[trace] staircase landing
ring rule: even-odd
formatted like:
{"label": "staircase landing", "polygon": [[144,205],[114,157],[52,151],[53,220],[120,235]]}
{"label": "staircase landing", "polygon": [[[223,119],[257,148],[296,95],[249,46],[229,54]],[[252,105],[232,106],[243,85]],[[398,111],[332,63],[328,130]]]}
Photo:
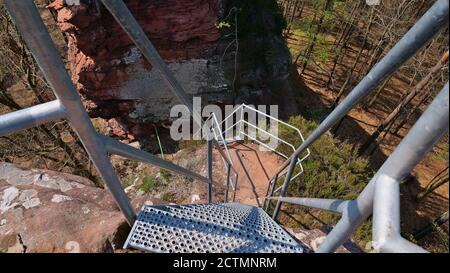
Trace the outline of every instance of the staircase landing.
{"label": "staircase landing", "polygon": [[225,204],[183,205],[149,206],[144,206],[137,219],[123,248],[133,248],[149,252],[172,253],[259,253],[296,253],[309,252],[308,248],[295,240],[261,209],[252,206],[233,203]]}

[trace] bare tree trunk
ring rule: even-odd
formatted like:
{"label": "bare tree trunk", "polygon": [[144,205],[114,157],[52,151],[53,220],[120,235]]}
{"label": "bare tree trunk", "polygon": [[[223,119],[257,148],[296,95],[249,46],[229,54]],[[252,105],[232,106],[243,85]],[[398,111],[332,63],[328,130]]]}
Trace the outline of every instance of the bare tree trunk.
{"label": "bare tree trunk", "polygon": [[409,122],[412,117],[421,106],[422,105],[432,96],[433,90],[427,90],[429,91],[425,93],[420,101],[415,105],[414,106],[404,118],[396,125],[394,129],[390,130],[391,134],[398,134],[399,130],[403,128],[403,126]]}
{"label": "bare tree trunk", "polygon": [[324,8],[323,13],[319,20],[318,26],[317,27],[317,31],[314,33],[312,41],[310,45],[306,51],[306,59],[304,63],[303,62],[303,67],[301,73],[299,74],[303,74],[307,66],[311,55],[313,51],[314,50],[318,35],[323,32],[322,31],[323,23],[326,13],[330,7],[330,4],[333,2],[330,0],[326,0],[326,3]]}
{"label": "bare tree trunk", "polygon": [[[296,0],[294,4],[293,10],[292,11],[290,15],[287,24],[288,22],[288,25],[285,33],[287,34],[285,35],[289,35],[291,28],[295,18],[295,16],[297,12],[298,6],[300,2],[300,0]],[[304,1],[302,1],[302,5],[304,5]]]}
{"label": "bare tree trunk", "polygon": [[368,103],[363,106],[364,110],[366,110],[367,111],[374,103],[385,88],[386,86],[389,82],[392,76],[384,80],[383,84],[380,86],[378,88],[374,95],[369,99]]}
{"label": "bare tree trunk", "polygon": [[328,80],[326,86],[328,88],[332,82],[334,74],[336,70],[337,66],[345,55],[345,50],[343,53],[343,49],[347,47],[346,46],[353,30],[353,25],[355,24],[356,18],[355,14],[356,10],[358,10],[362,2],[361,1],[357,1],[354,6],[350,14],[350,18],[351,18],[350,22],[346,21],[343,28],[339,35],[339,38],[336,39],[334,44],[336,49],[335,52],[335,56],[333,66]]}
{"label": "bare tree trunk", "polygon": [[444,184],[448,182],[449,182],[449,178],[448,173],[443,177],[441,177],[441,175],[447,172],[448,172],[449,168],[448,166],[442,170],[432,179],[431,180],[426,187],[422,192],[418,193],[416,198],[419,200],[422,199],[430,193],[432,192]]}
{"label": "bare tree trunk", "polygon": [[442,225],[448,221],[449,219],[449,212],[447,211],[441,215],[437,218],[431,223],[420,230],[413,235],[413,236],[415,240],[419,240],[424,238],[431,233],[432,233],[435,227],[438,227]]}
{"label": "bare tree trunk", "polygon": [[[307,32],[309,33],[311,31],[312,27],[313,26],[317,16],[317,8],[316,10],[315,8],[313,17],[308,27],[308,31]],[[300,50],[293,63],[294,67],[295,65],[296,67],[299,60],[302,55],[305,55],[305,52],[303,52]]]}
{"label": "bare tree trunk", "polygon": [[365,46],[367,42],[367,37],[373,24],[374,13],[375,9],[373,8],[372,7],[370,14],[368,25],[364,35],[363,42],[362,46],[360,48],[357,56],[353,63],[349,73],[347,74],[347,78],[343,85],[342,85],[338,94],[332,106],[332,110],[333,109],[339,104],[340,100],[343,95],[348,84],[349,84],[352,77],[355,69],[358,64],[363,52]]}
{"label": "bare tree trunk", "polygon": [[429,72],[413,89],[400,103],[389,115],[376,129],[374,133],[372,133],[365,143],[361,147],[359,151],[360,154],[364,153],[369,147],[387,127],[390,124],[400,115],[402,114],[405,108],[404,107],[408,104],[415,98],[418,93],[422,91],[425,86],[429,83],[435,73],[437,73],[448,60],[449,56],[449,51],[447,50],[435,66],[431,68]]}
{"label": "bare tree trunk", "polygon": [[304,8],[306,4],[306,1],[308,0],[303,0],[300,8],[299,9],[299,13],[298,18],[301,18],[304,10]]}

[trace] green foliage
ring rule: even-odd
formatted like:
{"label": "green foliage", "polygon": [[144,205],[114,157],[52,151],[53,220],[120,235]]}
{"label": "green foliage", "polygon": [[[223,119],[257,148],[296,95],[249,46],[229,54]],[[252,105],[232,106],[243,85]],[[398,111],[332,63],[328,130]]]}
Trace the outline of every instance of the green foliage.
{"label": "green foliage", "polygon": [[163,201],[171,203],[176,203],[177,200],[176,199],[175,194],[170,192],[167,192],[163,194],[162,199]]}
{"label": "green foliage", "polygon": [[311,58],[318,64],[326,65],[329,60],[329,53],[335,51],[332,43],[327,40],[327,35],[335,28],[336,18],[336,14],[346,8],[344,1],[336,0],[332,0],[331,4],[327,7],[326,4],[329,0],[320,0],[318,1],[314,1],[313,6],[313,12],[294,21],[292,32],[299,30],[302,43],[302,49],[296,50],[296,54],[293,56],[297,56],[299,52],[308,52],[311,50],[312,55],[307,57],[302,56],[298,59],[299,63],[306,63]]}
{"label": "green foliage", "polygon": [[131,177],[127,179],[122,180],[122,185],[125,189],[126,188],[132,185],[135,179],[136,179],[135,175],[134,177]]}
{"label": "green foliage", "polygon": [[139,190],[141,190],[146,193],[151,192],[155,187],[157,183],[157,181],[155,177],[154,176],[150,176],[146,175],[147,176],[144,176],[142,184],[139,186]]}
{"label": "green foliage", "polygon": [[[356,197],[373,175],[373,171],[369,168],[367,159],[358,156],[357,151],[353,146],[346,143],[341,143],[329,134],[325,134],[314,143],[311,148],[311,154],[303,163],[304,173],[290,183],[289,194],[293,196],[298,196],[322,198],[336,198],[351,199]],[[290,118],[289,124],[300,129],[304,135],[308,135],[318,126],[315,122],[306,120],[300,116]],[[280,127],[279,132],[279,136],[298,147],[301,143],[301,141],[293,130],[285,127]],[[279,146],[279,151],[288,154],[293,153],[287,147]],[[297,167],[294,173],[298,173],[301,168]]]}
{"label": "green foliage", "polygon": [[[343,143],[333,138],[332,134],[325,134],[316,141],[310,148],[311,152],[310,156],[302,162],[305,171],[290,183],[288,191],[288,196],[322,198],[332,198],[348,200],[356,198],[369,181],[374,173],[369,167],[367,159],[358,156],[357,151],[358,149],[347,143]],[[318,126],[316,122],[307,120],[300,116],[290,118],[288,123],[300,129],[304,136],[308,136]],[[357,229],[354,235],[355,240],[363,247],[371,240],[371,226],[370,221],[366,221]],[[299,206],[286,204],[286,209],[298,216],[300,221],[311,227],[313,218],[304,213],[309,210]],[[297,147],[302,143],[293,129],[281,126],[279,127],[279,137],[293,144]],[[320,212],[317,216],[325,224],[331,226],[336,224],[340,215],[326,212]],[[277,149],[281,152],[290,155],[293,150],[281,144]],[[277,181],[278,186],[283,182],[284,177]],[[294,175],[300,171],[300,167],[296,167]],[[300,157],[306,156],[304,152]]]}
{"label": "green foliage", "polygon": [[206,144],[206,141],[204,140],[195,140],[192,139],[188,140],[180,140],[178,144],[179,151],[180,150],[185,149],[191,147],[195,147]]}
{"label": "green foliage", "polygon": [[430,155],[432,159],[440,161],[448,161],[449,159],[449,142],[448,133],[447,133],[436,146],[436,148]]}
{"label": "green foliage", "polygon": [[219,22],[215,24],[218,29],[229,28],[231,27],[230,23],[229,23],[225,21],[219,21]]}
{"label": "green foliage", "polygon": [[168,171],[164,169],[161,169],[160,172],[161,177],[165,180],[167,181],[171,179],[170,178],[172,177],[172,174]]}
{"label": "green foliage", "polygon": [[329,53],[331,49],[329,48],[329,44],[327,43],[325,35],[321,34],[318,34],[316,39],[315,56],[315,60],[320,63],[325,64],[326,64],[329,58]]}
{"label": "green foliage", "polygon": [[330,112],[327,108],[321,107],[311,107],[310,111],[309,109],[309,114],[312,120],[313,120],[320,123],[321,122],[328,116]]}
{"label": "green foliage", "polygon": [[438,246],[434,248],[436,249],[432,249],[433,252],[440,253],[449,253],[449,234],[446,232],[440,227],[436,225],[434,225],[433,228],[433,236],[438,243],[436,245]]}
{"label": "green foliage", "polygon": [[[362,247],[364,248],[372,239],[372,220],[370,219],[362,223],[355,231],[353,235],[353,239]],[[368,249],[365,250],[368,251]]]}

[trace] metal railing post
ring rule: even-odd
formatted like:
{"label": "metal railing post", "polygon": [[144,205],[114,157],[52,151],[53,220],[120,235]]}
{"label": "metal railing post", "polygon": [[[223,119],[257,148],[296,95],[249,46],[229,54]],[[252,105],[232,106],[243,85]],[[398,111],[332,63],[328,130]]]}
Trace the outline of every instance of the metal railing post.
{"label": "metal railing post", "polygon": [[[266,195],[269,197],[272,197],[274,194],[275,189],[277,180],[278,180],[278,173],[277,173],[271,182],[271,184],[269,186],[268,191]],[[267,198],[266,198],[264,206],[264,210],[267,211],[270,205],[271,200]]]}
{"label": "metal railing post", "polygon": [[231,179],[230,175],[231,171],[230,164],[227,164],[227,173],[226,184],[225,199],[225,203],[229,202],[228,201],[228,197],[230,184],[230,177]]}
{"label": "metal railing post", "polygon": [[238,179],[238,177],[237,174],[234,182],[234,183],[233,200],[232,198],[233,202],[235,202],[237,189]]}
{"label": "metal railing post", "polygon": [[167,161],[145,151],[137,149],[129,145],[123,143],[119,141],[104,135],[98,134],[98,137],[101,139],[105,146],[107,151],[111,154],[119,155],[129,159],[135,160],[141,162],[145,162],[164,169],[170,171],[198,180],[202,182],[209,183],[209,179],[208,178],[168,161]]}
{"label": "metal railing post", "polygon": [[239,132],[239,136],[240,140],[244,140],[245,137],[244,134],[245,127],[243,122],[244,120],[244,106],[242,106],[241,109],[240,114],[239,112],[240,117]]}
{"label": "metal railing post", "polygon": [[400,234],[400,181],[405,178],[422,159],[433,147],[438,140],[448,131],[449,123],[449,86],[448,83],[436,97],[424,113],[419,119],[390,156],[379,172],[374,193],[373,222],[373,233],[374,249],[379,252],[424,252],[424,250],[404,239]]}
{"label": "metal railing post", "polygon": [[52,41],[35,5],[32,0],[5,0],[4,3],[7,10],[48,82],[60,102],[64,107],[66,113],[65,117],[79,137],[85,149],[114,198],[129,224],[132,225],[136,218],[136,214],[109,160],[107,152],[104,143],[97,137],[97,133],[94,128],[77,92],[74,87],[70,78],[63,64],[56,48]]}
{"label": "metal railing post", "polygon": [[[298,157],[296,154],[292,159],[290,163],[288,171],[286,175],[286,177],[281,189],[280,193],[280,197],[285,197],[289,184],[290,181],[294,171]],[[275,221],[277,218],[282,205],[282,203],[281,199],[278,199],[273,212],[272,217]]]}
{"label": "metal railing post", "polygon": [[213,157],[212,148],[213,150],[213,144],[212,140],[208,140],[207,143],[207,169],[209,182],[208,185],[208,203],[212,203],[212,194],[213,174],[213,161],[212,163]]}
{"label": "metal railing post", "polygon": [[164,80],[174,96],[178,98],[180,102],[187,106],[192,114],[195,123],[199,124],[199,128],[202,128],[202,121],[201,114],[194,111],[191,98],[187,94],[184,89],[175,77],[159,54],[158,52],[145,33],[128,8],[122,0],[101,0],[103,4],[108,10],[131,39],[140,50],[145,57],[151,64],[154,67],[160,72]]}
{"label": "metal railing post", "polygon": [[[402,180],[405,176],[411,172],[414,167],[426,153],[430,147],[430,142],[434,142],[437,135],[435,129],[431,129],[437,125],[442,126],[441,130],[448,130],[448,83],[445,88],[447,90],[446,99],[442,100],[442,95],[439,101],[444,105],[427,109],[427,112],[436,114],[436,108],[441,108],[441,111],[447,111],[447,120],[446,124],[442,123],[442,116],[436,120],[429,118],[420,119],[378,171],[361,193],[356,200],[349,203],[343,211],[342,217],[336,225],[316,251],[317,252],[333,252],[349,238],[354,231],[372,212],[374,201],[374,197],[376,181],[380,174],[385,174],[398,180]],[[408,144],[409,151],[403,144],[405,140],[411,142],[407,140],[418,134],[422,135],[422,142],[415,147]],[[407,158],[400,158],[397,154],[401,153]]]}
{"label": "metal railing post", "polygon": [[8,134],[19,130],[26,129],[52,121],[63,119],[67,115],[64,107],[59,100],[53,100],[55,101],[48,102],[2,115],[0,121],[0,136]]}
{"label": "metal railing post", "polygon": [[[284,197],[293,172],[295,167],[295,162],[300,154],[333,126],[337,122],[341,120],[353,107],[365,97],[371,93],[374,88],[380,84],[383,80],[394,72],[421,48],[444,26],[448,24],[449,14],[449,0],[438,0],[383,58],[371,70],[347,96],[310,135],[281,167],[279,172],[283,170],[289,165],[288,173],[285,179],[280,197]],[[282,202],[278,200],[276,208],[274,212],[273,217],[275,220]]]}

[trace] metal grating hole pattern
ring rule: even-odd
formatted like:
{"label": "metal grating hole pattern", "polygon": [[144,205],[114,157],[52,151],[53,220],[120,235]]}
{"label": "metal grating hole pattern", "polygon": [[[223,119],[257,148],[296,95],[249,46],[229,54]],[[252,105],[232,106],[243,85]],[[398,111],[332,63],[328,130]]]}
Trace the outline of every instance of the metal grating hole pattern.
{"label": "metal grating hole pattern", "polygon": [[155,206],[144,206],[129,235],[124,248],[134,248],[150,252],[173,253],[297,253],[306,252],[307,248],[296,241],[260,208],[233,203],[227,204],[183,205]]}

